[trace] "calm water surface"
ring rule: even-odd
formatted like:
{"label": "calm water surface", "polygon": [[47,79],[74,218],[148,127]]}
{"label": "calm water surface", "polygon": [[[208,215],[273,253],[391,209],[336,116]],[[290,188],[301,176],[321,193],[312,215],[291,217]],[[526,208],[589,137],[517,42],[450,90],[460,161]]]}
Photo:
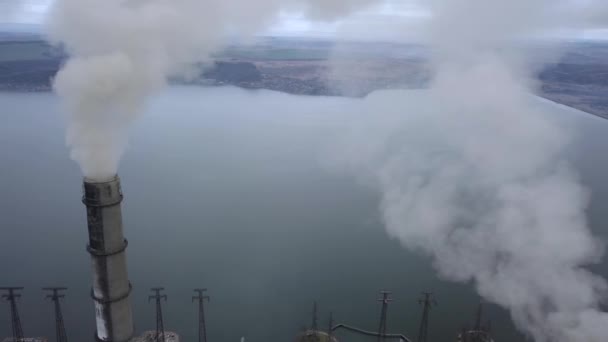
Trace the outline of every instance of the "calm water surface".
{"label": "calm water surface", "polygon": [[[382,287],[393,291],[395,300],[389,310],[389,330],[416,337],[420,308],[415,300],[421,291],[435,291],[439,304],[431,314],[432,341],[453,341],[456,332],[471,319],[478,299],[471,286],[438,280],[426,258],[404,251],[397,242],[388,238],[378,217],[378,195],[349,178],[324,168],[323,159],[336,136],[343,129],[349,110],[361,100],[314,97],[300,97],[268,92],[248,92],[236,89],[173,88],[153,100],[132,131],[131,144],[119,169],[125,195],[123,210],[126,234],[129,241],[128,260],[134,291],[132,296],[138,332],[154,328],[154,305],[147,303],[148,287],[165,286],[169,299],[165,307],[165,328],[178,331],[185,341],[196,341],[196,306],[191,303],[191,288],[207,287],[212,298],[207,310],[210,342],[238,341],[244,335],[248,341],[290,341],[303,326],[309,326],[312,301],[319,301],[320,323],[324,328],[329,310],[337,320],[374,331],[380,313],[375,293]],[[51,94],[0,93],[0,261],[0,286],[26,286],[20,306],[25,334],[54,337],[52,305],[44,300],[40,287],[62,285],[70,288],[63,307],[71,341],[92,341],[94,326],[92,303],[88,296],[91,275],[85,245],[87,240],[85,210],[80,201],[81,174],[64,145],[64,124],[57,98]],[[604,223],[608,214],[608,163],[605,153],[608,125],[602,119],[549,104],[555,108],[556,116],[580,133],[569,154],[584,183],[593,189],[593,201],[588,211],[591,224],[598,234],[605,237]],[[497,341],[521,340],[504,311],[490,305],[487,314],[493,321]],[[11,335],[7,304],[2,304],[0,311],[0,337]],[[342,333],[342,341],[371,341],[376,340]]]}

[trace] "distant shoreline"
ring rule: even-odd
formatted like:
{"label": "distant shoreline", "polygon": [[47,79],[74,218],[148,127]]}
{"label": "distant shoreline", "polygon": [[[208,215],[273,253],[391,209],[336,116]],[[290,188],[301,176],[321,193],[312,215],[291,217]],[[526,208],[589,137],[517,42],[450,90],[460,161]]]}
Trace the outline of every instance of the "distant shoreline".
{"label": "distant shoreline", "polygon": [[[374,91],[384,89],[425,89],[433,76],[428,60],[428,53],[423,46],[410,44],[341,42],[338,48],[330,41],[281,38],[266,38],[253,45],[231,46],[215,56],[215,63],[201,68],[199,76],[189,81],[174,79],[170,83],[191,85],[214,86],[231,85],[246,89],[264,89],[298,95],[321,96],[338,96],[360,98]],[[569,50],[559,62],[547,66],[537,75],[541,85],[538,95],[551,101],[584,111],[608,119],[608,42],[572,42]],[[0,32],[0,92],[51,92],[51,80],[67,57],[63,51],[46,43],[41,36]]]}

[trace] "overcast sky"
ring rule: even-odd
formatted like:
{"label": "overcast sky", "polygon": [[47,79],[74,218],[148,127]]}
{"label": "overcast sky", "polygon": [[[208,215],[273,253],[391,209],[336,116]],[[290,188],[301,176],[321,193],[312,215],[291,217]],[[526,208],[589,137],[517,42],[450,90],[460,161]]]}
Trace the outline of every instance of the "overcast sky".
{"label": "overcast sky", "polygon": [[[264,34],[280,36],[335,37],[337,36],[348,39],[379,40],[413,40],[420,39],[420,31],[430,14],[427,10],[416,4],[419,0],[385,0],[384,3],[354,14],[348,18],[335,22],[311,22],[302,15],[297,13],[282,13],[275,24]],[[0,23],[35,24],[40,24],[43,20],[47,9],[54,0],[0,0]],[[577,37],[592,39],[608,39],[608,29],[595,29],[577,33]],[[585,2],[591,0],[572,0],[584,6]]]}

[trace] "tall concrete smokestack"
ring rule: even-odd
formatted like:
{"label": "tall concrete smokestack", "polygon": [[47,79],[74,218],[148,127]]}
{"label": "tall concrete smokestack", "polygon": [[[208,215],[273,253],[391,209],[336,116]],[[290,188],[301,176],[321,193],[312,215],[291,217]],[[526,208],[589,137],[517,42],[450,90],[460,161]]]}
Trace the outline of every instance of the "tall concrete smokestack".
{"label": "tall concrete smokestack", "polygon": [[133,337],[134,329],[130,299],[131,285],[128,279],[126,261],[127,240],[124,239],[122,223],[121,204],[123,197],[118,176],[107,181],[99,182],[85,178],[83,201],[87,208],[87,215],[89,238],[87,249],[91,256],[93,269],[93,286],[91,294],[95,304],[97,330],[96,335],[98,341],[117,342],[127,342]]}

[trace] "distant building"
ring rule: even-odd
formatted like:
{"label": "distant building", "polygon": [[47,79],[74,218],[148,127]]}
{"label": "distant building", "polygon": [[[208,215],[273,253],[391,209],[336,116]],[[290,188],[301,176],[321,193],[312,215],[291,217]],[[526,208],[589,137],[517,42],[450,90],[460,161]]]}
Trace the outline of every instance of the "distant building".
{"label": "distant building", "polygon": [[459,334],[457,340],[459,342],[494,342],[494,341],[488,332],[483,330],[470,330]]}
{"label": "distant building", "polygon": [[330,341],[329,336],[326,332],[311,330],[309,329],[297,335],[295,341],[296,342],[339,342],[335,336],[332,336]]}
{"label": "distant building", "polygon": [[[140,337],[136,337],[133,341],[134,342],[156,342],[156,331],[145,331]],[[163,342],[179,342],[180,340],[178,333],[167,331],[165,333],[165,341]]]}

